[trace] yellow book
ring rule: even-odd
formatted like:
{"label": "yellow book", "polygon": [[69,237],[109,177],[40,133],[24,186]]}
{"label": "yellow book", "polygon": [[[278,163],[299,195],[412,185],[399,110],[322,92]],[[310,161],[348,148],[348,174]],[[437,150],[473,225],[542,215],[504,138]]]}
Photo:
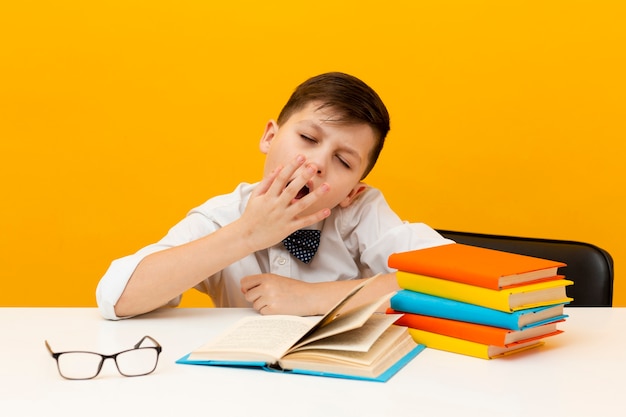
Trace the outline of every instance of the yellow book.
{"label": "yellow book", "polygon": [[483,344],[440,334],[417,329],[409,328],[408,330],[411,336],[416,343],[424,345],[429,348],[485,359],[492,359],[520,352],[540,346],[545,342],[536,340],[523,343],[518,343],[505,347]]}
{"label": "yellow book", "polygon": [[509,312],[541,306],[571,302],[572,298],[567,297],[565,287],[574,283],[570,280],[560,279],[540,282],[527,285],[496,290],[431,277],[402,271],[397,271],[397,280],[400,287],[409,290],[445,298],[485,307],[505,312]]}

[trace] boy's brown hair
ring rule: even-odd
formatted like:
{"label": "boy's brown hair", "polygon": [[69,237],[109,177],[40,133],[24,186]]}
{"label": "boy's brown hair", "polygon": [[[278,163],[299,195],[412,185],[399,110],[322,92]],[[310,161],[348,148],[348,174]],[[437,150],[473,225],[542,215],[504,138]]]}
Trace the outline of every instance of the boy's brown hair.
{"label": "boy's brown hair", "polygon": [[369,161],[362,178],[365,178],[374,166],[383,147],[386,136],[390,128],[389,114],[382,100],[374,90],[358,78],[341,72],[330,72],[310,78],[298,86],[280,112],[277,122],[280,125],[296,112],[302,109],[311,102],[317,101],[321,103],[319,109],[328,107],[334,110],[339,118],[332,120],[350,123],[366,123],[374,130],[375,138],[375,144],[369,155]]}

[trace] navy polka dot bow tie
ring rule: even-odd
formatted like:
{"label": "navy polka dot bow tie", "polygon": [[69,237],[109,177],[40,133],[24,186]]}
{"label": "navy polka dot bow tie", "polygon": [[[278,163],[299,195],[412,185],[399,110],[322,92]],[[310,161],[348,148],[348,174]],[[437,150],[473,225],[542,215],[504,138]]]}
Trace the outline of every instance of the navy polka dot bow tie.
{"label": "navy polka dot bow tie", "polygon": [[282,242],[286,249],[294,256],[306,264],[310,263],[317,251],[319,246],[321,231],[319,230],[312,230],[302,229],[296,231],[283,240]]}

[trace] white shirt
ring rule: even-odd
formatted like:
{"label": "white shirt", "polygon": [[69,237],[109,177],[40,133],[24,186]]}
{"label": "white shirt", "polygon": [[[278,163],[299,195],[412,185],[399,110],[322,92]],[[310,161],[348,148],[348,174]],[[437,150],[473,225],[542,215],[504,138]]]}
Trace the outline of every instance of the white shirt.
{"label": "white shirt", "polygon": [[[451,243],[425,224],[403,222],[391,209],[378,189],[368,187],[348,208],[334,208],[330,216],[310,229],[321,229],[320,247],[312,262],[306,264],[293,257],[281,243],[249,255],[202,281],[195,288],[209,295],[217,307],[252,307],[240,290],[240,280],[245,276],[264,273],[271,273],[313,283],[370,277],[378,273],[392,272],[387,263],[388,256],[392,253]],[[250,195],[256,184],[241,183],[232,193],[215,197],[189,212],[185,218],[169,230],[168,234],[158,242],[145,247],[134,254],[113,261],[97,286],[96,297],[101,314],[107,319],[118,319],[114,311],[114,307],[140,261],[149,254],[195,240],[211,233],[238,219],[244,211]],[[168,304],[174,306],[180,302],[180,296]],[[218,252],[206,256],[219,256]]]}

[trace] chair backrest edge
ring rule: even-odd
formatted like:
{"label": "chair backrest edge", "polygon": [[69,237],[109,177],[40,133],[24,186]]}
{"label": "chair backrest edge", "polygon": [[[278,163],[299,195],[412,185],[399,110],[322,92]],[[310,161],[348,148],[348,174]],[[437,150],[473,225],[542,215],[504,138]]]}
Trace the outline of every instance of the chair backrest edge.
{"label": "chair backrest edge", "polygon": [[[487,247],[500,250],[508,250],[512,252],[518,252],[518,250],[509,250],[507,243],[511,243],[523,245],[527,243],[529,244],[566,245],[572,245],[581,248],[586,248],[593,252],[595,257],[600,259],[605,270],[600,282],[601,288],[594,288],[594,294],[580,296],[574,298],[579,298],[578,303],[576,300],[570,305],[575,306],[612,306],[613,300],[614,262],[610,254],[605,250],[595,245],[584,242],[577,241],[526,237],[489,234],[438,229],[437,230],[440,234],[457,242]],[[519,251],[519,253],[528,254],[534,256],[540,256],[540,254],[534,253],[524,253],[524,251]],[[503,248],[500,244],[507,247]]]}

